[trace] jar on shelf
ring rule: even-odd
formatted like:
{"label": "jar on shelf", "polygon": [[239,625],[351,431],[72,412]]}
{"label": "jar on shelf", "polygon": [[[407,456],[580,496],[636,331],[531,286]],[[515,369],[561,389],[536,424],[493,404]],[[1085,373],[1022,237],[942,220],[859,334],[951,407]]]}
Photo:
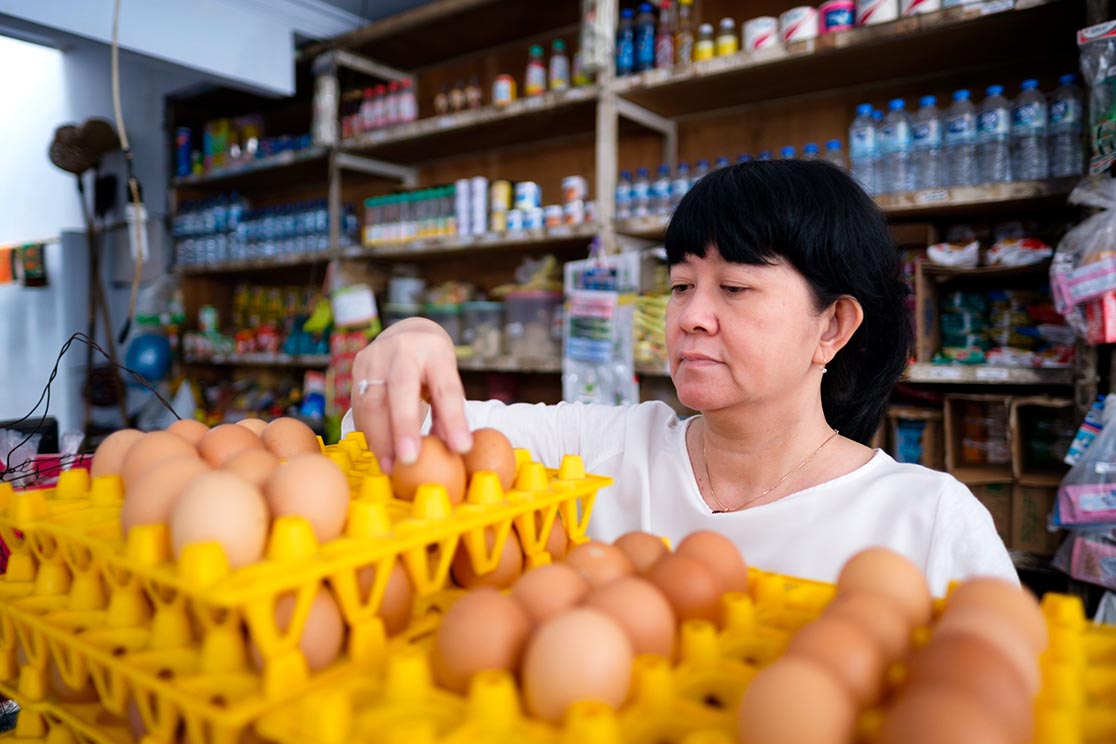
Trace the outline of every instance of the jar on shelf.
{"label": "jar on shelf", "polygon": [[427,304],[423,310],[423,316],[437,323],[449,334],[455,346],[462,345],[461,330],[462,308],[461,304]]}
{"label": "jar on shelf", "polygon": [[562,352],[562,317],[563,293],[541,290],[525,290],[507,293],[505,305],[506,323],[505,327],[506,347],[509,355],[520,358],[551,359],[560,357]]}
{"label": "jar on shelf", "polygon": [[484,301],[471,301],[463,304],[462,343],[472,349],[474,356],[484,358],[496,357],[503,353],[504,339],[504,304],[500,302]]}

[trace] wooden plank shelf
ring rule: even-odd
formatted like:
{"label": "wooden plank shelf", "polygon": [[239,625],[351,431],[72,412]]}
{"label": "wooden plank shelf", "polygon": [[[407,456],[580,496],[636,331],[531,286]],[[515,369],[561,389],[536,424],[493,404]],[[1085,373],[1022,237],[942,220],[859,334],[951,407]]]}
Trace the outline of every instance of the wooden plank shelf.
{"label": "wooden plank shelf", "polygon": [[300,150],[289,150],[276,155],[214,170],[201,174],[175,178],[172,183],[176,188],[191,187],[211,187],[229,191],[238,189],[271,188],[281,185],[304,182],[315,178],[321,182],[324,196],[328,175],[326,164],[329,149],[322,146],[313,146]]}
{"label": "wooden plank shelf", "polygon": [[339,256],[338,251],[323,251],[319,252],[286,254],[264,258],[257,258],[211,264],[187,265],[180,265],[175,267],[175,273],[182,275],[220,275],[228,273],[245,273],[286,267],[309,266],[325,263]]}
{"label": "wooden plank shelf", "polygon": [[596,224],[587,223],[582,225],[547,228],[539,231],[518,231],[506,233],[492,233],[481,236],[434,238],[389,245],[346,249],[341,256],[348,258],[370,258],[380,260],[396,260],[413,261],[455,255],[469,255],[522,248],[543,247],[557,249],[563,247],[584,247],[600,231]]}
{"label": "wooden plank shelf", "polygon": [[329,366],[330,358],[328,354],[297,355],[258,353],[248,353],[246,354],[216,354],[204,357],[187,357],[183,360],[186,364],[202,366],[222,366],[296,368],[324,368]]}
{"label": "wooden plank shelf", "polygon": [[[1042,48],[1061,33],[1071,37],[1084,21],[1084,3],[1067,0],[986,0],[980,3],[949,8],[892,22],[824,35],[817,39],[754,53],[743,52],[696,63],[683,71],[655,70],[616,79],[612,89],[624,97],[659,114],[670,117],[699,114],[749,104],[876,83],[883,76],[892,79],[924,76],[930,69],[941,73],[972,68],[993,59],[1016,60],[1022,51]],[[881,73],[882,60],[888,71]]]}
{"label": "wooden plank shelf", "polygon": [[1068,386],[1073,384],[1073,371],[1069,368],[1042,368],[1006,367],[987,365],[939,365],[923,362],[916,362],[909,366],[903,378],[904,382],[921,383],[977,384],[1060,385]]}
{"label": "wooden plank shelf", "polygon": [[522,98],[501,107],[490,105],[478,109],[424,119],[362,134],[343,140],[340,145],[342,150],[393,162],[412,163],[436,160],[447,157],[580,134],[589,135],[594,131],[599,90],[598,86],[588,86],[529,98]]}

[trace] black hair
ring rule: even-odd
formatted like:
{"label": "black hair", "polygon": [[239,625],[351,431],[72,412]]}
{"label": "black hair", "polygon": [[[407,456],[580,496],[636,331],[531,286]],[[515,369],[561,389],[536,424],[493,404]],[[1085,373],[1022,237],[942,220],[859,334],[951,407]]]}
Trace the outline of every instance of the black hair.
{"label": "black hair", "polygon": [[867,445],[880,424],[892,389],[908,363],[914,345],[911,315],[907,302],[910,291],[902,279],[899,255],[882,212],[847,172],[824,161],[781,160],[749,162],[719,169],[703,177],[683,198],[671,218],[665,240],[668,265],[673,266],[691,255],[702,258],[711,246],[728,262],[759,265],[785,260],[803,276],[811,288],[819,311],[843,296],[853,296],[863,308],[864,320],[846,346],[828,364],[821,388],[823,408],[828,423],[849,438]]}

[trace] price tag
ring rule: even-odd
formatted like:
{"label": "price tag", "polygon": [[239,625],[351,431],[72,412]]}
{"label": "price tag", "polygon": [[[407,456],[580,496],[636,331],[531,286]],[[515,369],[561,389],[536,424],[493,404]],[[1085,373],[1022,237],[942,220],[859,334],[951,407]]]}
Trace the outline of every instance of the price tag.
{"label": "price tag", "polygon": [[930,368],[927,374],[928,378],[934,380],[958,380],[962,379],[962,369],[957,367],[949,367],[945,366],[937,367]]}
{"label": "price tag", "polygon": [[1009,369],[1000,367],[977,367],[975,373],[975,379],[987,381],[1005,381],[1009,379]]}
{"label": "price tag", "polygon": [[981,5],[981,15],[987,15],[1002,12],[1009,11],[1014,8],[1014,0],[989,0]]}
{"label": "price tag", "polygon": [[1094,466],[1094,472],[1097,474],[1107,474],[1116,472],[1116,463],[1104,462],[1096,462]]}
{"label": "price tag", "polygon": [[915,197],[916,204],[933,204],[949,201],[949,191],[942,189],[919,191]]}

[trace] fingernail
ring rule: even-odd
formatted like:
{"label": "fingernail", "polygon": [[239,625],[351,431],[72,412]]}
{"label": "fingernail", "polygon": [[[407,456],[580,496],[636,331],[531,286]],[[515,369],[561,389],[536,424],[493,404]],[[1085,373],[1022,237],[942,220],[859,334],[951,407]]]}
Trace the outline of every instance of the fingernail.
{"label": "fingernail", "polygon": [[466,431],[459,431],[451,434],[451,445],[454,450],[460,454],[464,454],[470,451],[473,443],[471,433]]}
{"label": "fingernail", "polygon": [[399,462],[407,465],[412,464],[417,460],[419,452],[419,445],[417,440],[412,437],[405,437],[399,440],[396,448],[396,452]]}

